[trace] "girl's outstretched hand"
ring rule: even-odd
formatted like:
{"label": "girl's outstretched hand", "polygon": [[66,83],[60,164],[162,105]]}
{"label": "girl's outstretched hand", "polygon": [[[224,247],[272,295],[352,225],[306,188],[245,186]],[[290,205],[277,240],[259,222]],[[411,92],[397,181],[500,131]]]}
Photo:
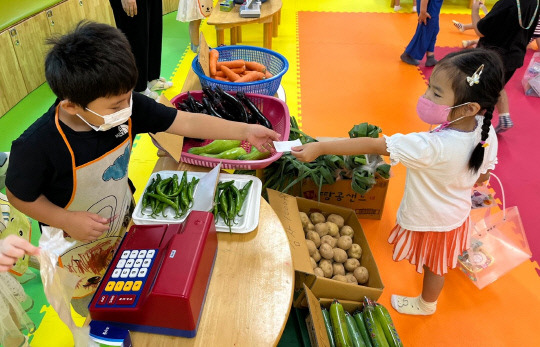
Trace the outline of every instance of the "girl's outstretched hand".
{"label": "girl's outstretched hand", "polygon": [[24,239],[15,235],[9,235],[4,239],[0,240],[0,272],[8,271],[14,264],[18,259],[23,257],[25,254],[32,255],[39,255],[39,248],[32,245],[31,243]]}
{"label": "girl's outstretched hand", "polygon": [[254,146],[261,152],[272,151],[273,147],[273,141],[279,141],[279,134],[272,130],[260,125],[249,125],[247,128],[247,132],[245,136],[245,140],[246,140]]}
{"label": "girl's outstretched hand", "polygon": [[305,144],[301,146],[293,147],[291,150],[291,154],[301,161],[306,162],[310,162],[314,160],[321,155],[319,144],[321,143],[315,142]]}

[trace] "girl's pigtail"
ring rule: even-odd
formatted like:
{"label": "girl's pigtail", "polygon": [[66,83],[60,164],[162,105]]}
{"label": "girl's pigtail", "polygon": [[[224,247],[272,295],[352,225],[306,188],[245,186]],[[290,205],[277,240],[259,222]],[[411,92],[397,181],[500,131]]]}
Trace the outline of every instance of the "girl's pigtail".
{"label": "girl's pigtail", "polygon": [[489,135],[490,126],[494,108],[492,107],[487,109],[484,115],[483,120],[481,135],[481,140],[474,149],[471,155],[469,162],[469,167],[472,171],[476,173],[480,168],[482,164],[484,159],[485,147],[488,145],[486,141]]}

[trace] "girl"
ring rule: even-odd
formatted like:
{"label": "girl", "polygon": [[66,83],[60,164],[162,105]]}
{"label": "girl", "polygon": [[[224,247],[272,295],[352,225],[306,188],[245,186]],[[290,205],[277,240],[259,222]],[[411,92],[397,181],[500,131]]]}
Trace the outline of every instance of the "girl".
{"label": "girl", "polygon": [[189,32],[191,43],[191,50],[195,53],[197,53],[199,44],[199,29],[201,20],[211,15],[213,4],[213,0],[180,0],[176,20],[183,22],[189,22]]}
{"label": "girl", "polygon": [[323,154],[353,155],[370,153],[390,156],[392,165],[400,162],[407,167],[405,191],[397,215],[397,224],[390,233],[389,242],[394,245],[393,258],[396,262],[407,258],[420,274],[424,272],[423,289],[420,297],[391,296],[391,304],[398,312],[406,314],[427,315],[434,314],[438,297],[443,287],[445,273],[456,266],[457,258],[469,245],[469,217],[471,206],[470,192],[475,183],[486,180],[497,161],[497,138],[491,123],[493,110],[503,86],[503,65],[497,54],[487,50],[477,49],[460,51],[448,55],[437,64],[432,74],[425,94],[418,100],[417,111],[420,118],[431,125],[441,124],[432,131],[371,138],[358,138],[328,142],[316,142],[293,148],[292,154],[302,161],[311,161]]}

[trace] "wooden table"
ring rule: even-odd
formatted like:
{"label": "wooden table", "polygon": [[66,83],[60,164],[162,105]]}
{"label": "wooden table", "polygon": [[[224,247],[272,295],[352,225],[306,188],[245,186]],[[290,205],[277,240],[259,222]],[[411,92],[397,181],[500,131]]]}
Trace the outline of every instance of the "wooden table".
{"label": "wooden table", "polygon": [[[258,229],[246,234],[228,233],[218,232],[218,251],[197,334],[194,338],[186,338],[135,332],[131,332],[133,346],[269,346],[277,344],[285,326],[292,302],[294,279],[294,273],[291,254],[286,234],[279,219],[267,202],[262,197]],[[160,157],[155,167],[155,171],[170,170],[208,171],[209,169],[176,162],[170,157]]]}
{"label": "wooden table", "polygon": [[282,0],[269,0],[261,4],[261,14],[259,18],[244,18],[240,17],[240,5],[235,5],[233,9],[229,12],[220,11],[219,1],[217,3],[207,21],[208,25],[214,25],[216,28],[217,46],[224,44],[224,29],[231,29],[230,35],[231,37],[231,45],[234,45],[242,41],[241,30],[241,25],[256,23],[261,23],[264,25],[263,32],[263,46],[271,50],[272,44],[272,37],[278,37],[278,26],[280,22],[280,13],[282,5]]}

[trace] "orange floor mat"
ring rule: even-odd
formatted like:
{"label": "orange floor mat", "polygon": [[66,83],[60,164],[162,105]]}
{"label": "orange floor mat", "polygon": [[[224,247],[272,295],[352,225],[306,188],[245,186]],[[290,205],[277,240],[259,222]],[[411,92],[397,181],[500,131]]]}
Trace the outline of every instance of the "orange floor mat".
{"label": "orange floor mat", "polygon": [[[407,16],[390,13],[354,13],[298,12],[299,57],[301,113],[304,131],[313,136],[346,136],[352,125],[367,121],[380,126],[385,134],[403,133],[426,130],[426,125],[417,118],[415,107],[418,97],[425,91],[426,85],[418,69],[400,62],[399,57],[414,33],[417,16]],[[382,219],[378,221],[361,220],[377,262],[385,287],[380,302],[389,308],[405,346],[540,346],[540,336],[536,332],[538,314],[540,307],[540,281],[533,262],[527,262],[480,291],[458,270],[451,271],[447,276],[445,288],[440,296],[437,313],[427,317],[404,316],[391,309],[390,294],[417,295],[421,292],[422,278],[407,261],[396,263],[391,260],[391,248],[387,241],[388,234],[395,222],[395,217],[404,187],[405,169],[399,165],[394,167]],[[438,39],[437,46],[460,46],[461,40],[475,38],[473,33],[459,33],[450,22],[454,19],[467,23],[471,17],[467,15],[441,15],[441,29]]]}

